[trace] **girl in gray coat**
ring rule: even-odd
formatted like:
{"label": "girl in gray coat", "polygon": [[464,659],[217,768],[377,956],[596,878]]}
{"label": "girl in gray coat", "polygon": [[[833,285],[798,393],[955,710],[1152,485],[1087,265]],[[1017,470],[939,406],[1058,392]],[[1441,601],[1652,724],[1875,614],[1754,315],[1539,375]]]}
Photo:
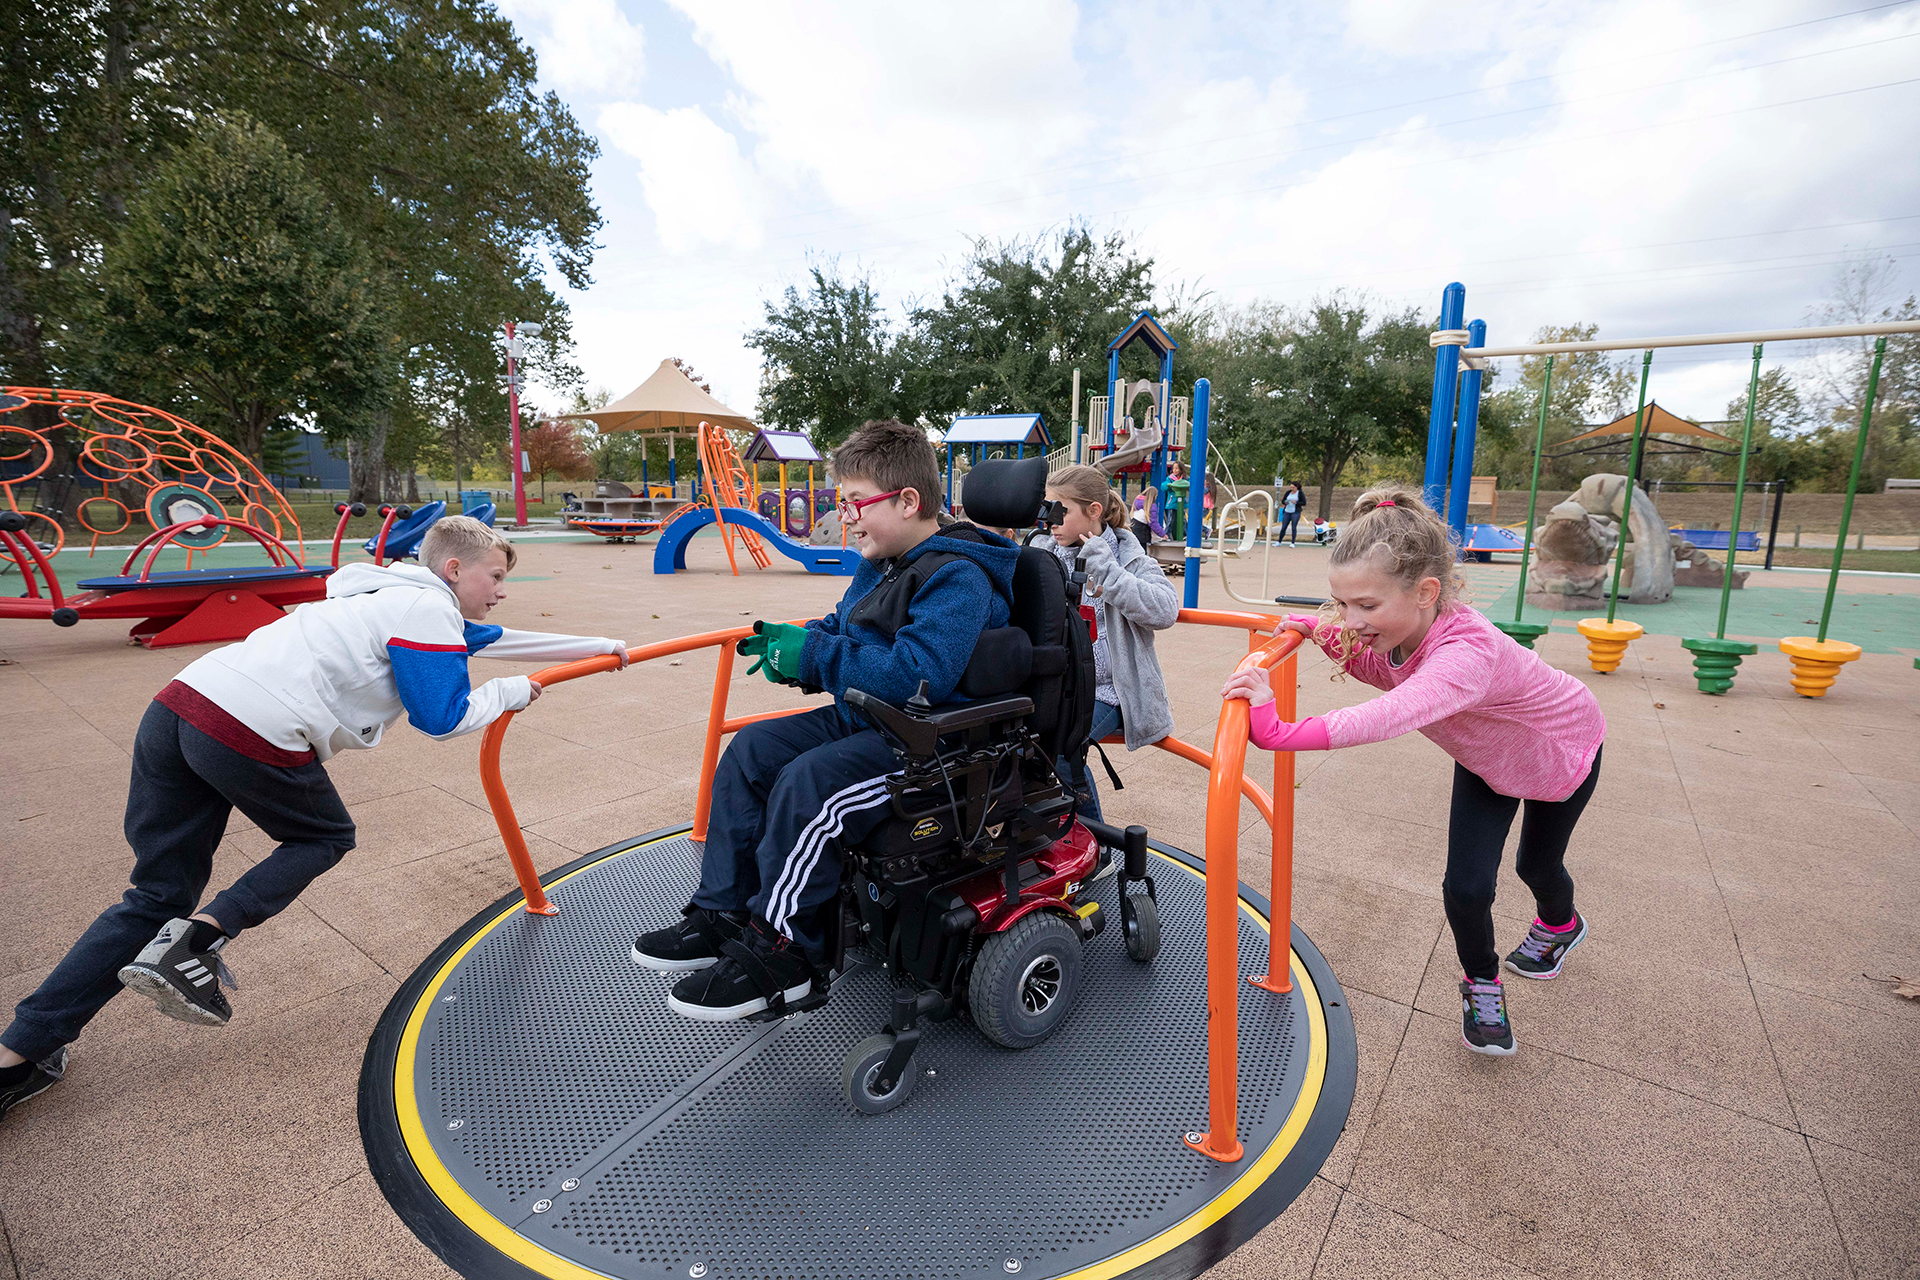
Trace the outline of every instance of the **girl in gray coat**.
{"label": "girl in gray coat", "polygon": [[[1128,529],[1126,505],[1099,468],[1085,465],[1061,469],[1048,476],[1046,497],[1063,505],[1066,518],[1029,544],[1058,556],[1070,573],[1076,556],[1084,558],[1087,578],[1082,607],[1092,624],[1097,679],[1091,743],[1121,731],[1128,751],[1158,741],[1172,731],[1173,721],[1163,676],[1155,653],[1153,632],[1173,626],[1180,607],[1178,594],[1160,567]],[[1063,757],[1057,767],[1079,796],[1076,812],[1100,820],[1102,810],[1089,768]]]}

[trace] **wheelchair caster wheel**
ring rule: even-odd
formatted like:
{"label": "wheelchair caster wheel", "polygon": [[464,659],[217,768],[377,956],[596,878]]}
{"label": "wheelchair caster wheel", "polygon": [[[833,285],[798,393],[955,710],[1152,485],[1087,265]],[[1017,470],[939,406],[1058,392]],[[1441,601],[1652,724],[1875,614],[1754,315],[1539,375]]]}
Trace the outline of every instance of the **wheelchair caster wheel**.
{"label": "wheelchair caster wheel", "polygon": [[843,1095],[848,1103],[860,1112],[870,1115],[882,1114],[898,1107],[911,1096],[917,1075],[910,1060],[891,1090],[883,1094],[878,1091],[880,1073],[895,1043],[895,1036],[882,1033],[869,1037],[852,1047],[843,1061]]}
{"label": "wheelchair caster wheel", "polygon": [[1155,959],[1161,947],[1161,928],[1156,901],[1150,896],[1143,894],[1125,894],[1121,901],[1121,913],[1126,952],[1131,959],[1144,963]]}

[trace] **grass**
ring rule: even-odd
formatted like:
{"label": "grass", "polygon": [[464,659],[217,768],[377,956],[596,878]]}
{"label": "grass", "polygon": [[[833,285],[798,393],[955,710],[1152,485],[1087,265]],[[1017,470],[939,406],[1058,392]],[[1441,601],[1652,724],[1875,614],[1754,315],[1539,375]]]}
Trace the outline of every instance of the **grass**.
{"label": "grass", "polygon": [[[1848,548],[1843,555],[1842,568],[1886,572],[1920,573],[1920,550],[1867,549],[1863,550]],[[1832,549],[1802,548],[1781,548],[1776,550],[1773,563],[1778,567],[1830,569],[1832,564]],[[1741,554],[1737,569],[1755,568],[1764,563],[1765,554],[1763,549],[1758,552]],[[1725,553],[1715,553],[1717,559]]]}

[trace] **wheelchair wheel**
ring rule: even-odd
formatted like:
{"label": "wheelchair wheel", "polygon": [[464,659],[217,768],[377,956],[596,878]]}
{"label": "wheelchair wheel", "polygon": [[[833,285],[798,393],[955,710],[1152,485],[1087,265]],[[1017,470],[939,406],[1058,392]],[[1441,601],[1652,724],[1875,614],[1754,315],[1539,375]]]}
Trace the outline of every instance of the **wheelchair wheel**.
{"label": "wheelchair wheel", "polygon": [[1079,932],[1051,911],[1037,911],[984,942],[969,979],[969,994],[972,1016],[979,1030],[992,1042],[1011,1049],[1028,1048],[1046,1039],[1068,1015],[1078,994],[1082,958]]}
{"label": "wheelchair wheel", "polygon": [[1161,928],[1156,901],[1146,894],[1129,894],[1122,896],[1121,913],[1126,952],[1131,959],[1143,963],[1153,961],[1161,948]]}
{"label": "wheelchair wheel", "polygon": [[884,1094],[876,1093],[878,1075],[896,1040],[893,1035],[882,1033],[869,1037],[853,1046],[843,1061],[843,1096],[849,1104],[862,1113],[872,1115],[882,1114],[899,1106],[911,1095],[918,1075],[910,1061],[891,1091]]}

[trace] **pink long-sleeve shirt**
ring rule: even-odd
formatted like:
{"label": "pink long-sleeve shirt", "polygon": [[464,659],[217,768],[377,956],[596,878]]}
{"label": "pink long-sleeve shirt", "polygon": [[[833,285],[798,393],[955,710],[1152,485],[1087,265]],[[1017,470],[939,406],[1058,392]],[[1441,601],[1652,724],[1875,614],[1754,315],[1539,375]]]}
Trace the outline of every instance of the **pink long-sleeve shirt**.
{"label": "pink long-sleeve shirt", "polygon": [[[1386,693],[1363,704],[1326,713],[1323,719],[1329,746],[1336,748],[1386,740],[1417,729],[1500,794],[1526,799],[1563,801],[1585,780],[1607,729],[1594,695],[1577,679],[1548,665],[1537,654],[1513,641],[1474,608],[1460,605],[1441,614],[1413,653],[1398,667],[1370,649],[1359,650],[1344,664],[1348,673]],[[1279,744],[1278,717],[1255,715],[1252,720],[1254,745],[1270,749]],[[1337,632],[1324,626],[1314,639],[1328,651]]]}

